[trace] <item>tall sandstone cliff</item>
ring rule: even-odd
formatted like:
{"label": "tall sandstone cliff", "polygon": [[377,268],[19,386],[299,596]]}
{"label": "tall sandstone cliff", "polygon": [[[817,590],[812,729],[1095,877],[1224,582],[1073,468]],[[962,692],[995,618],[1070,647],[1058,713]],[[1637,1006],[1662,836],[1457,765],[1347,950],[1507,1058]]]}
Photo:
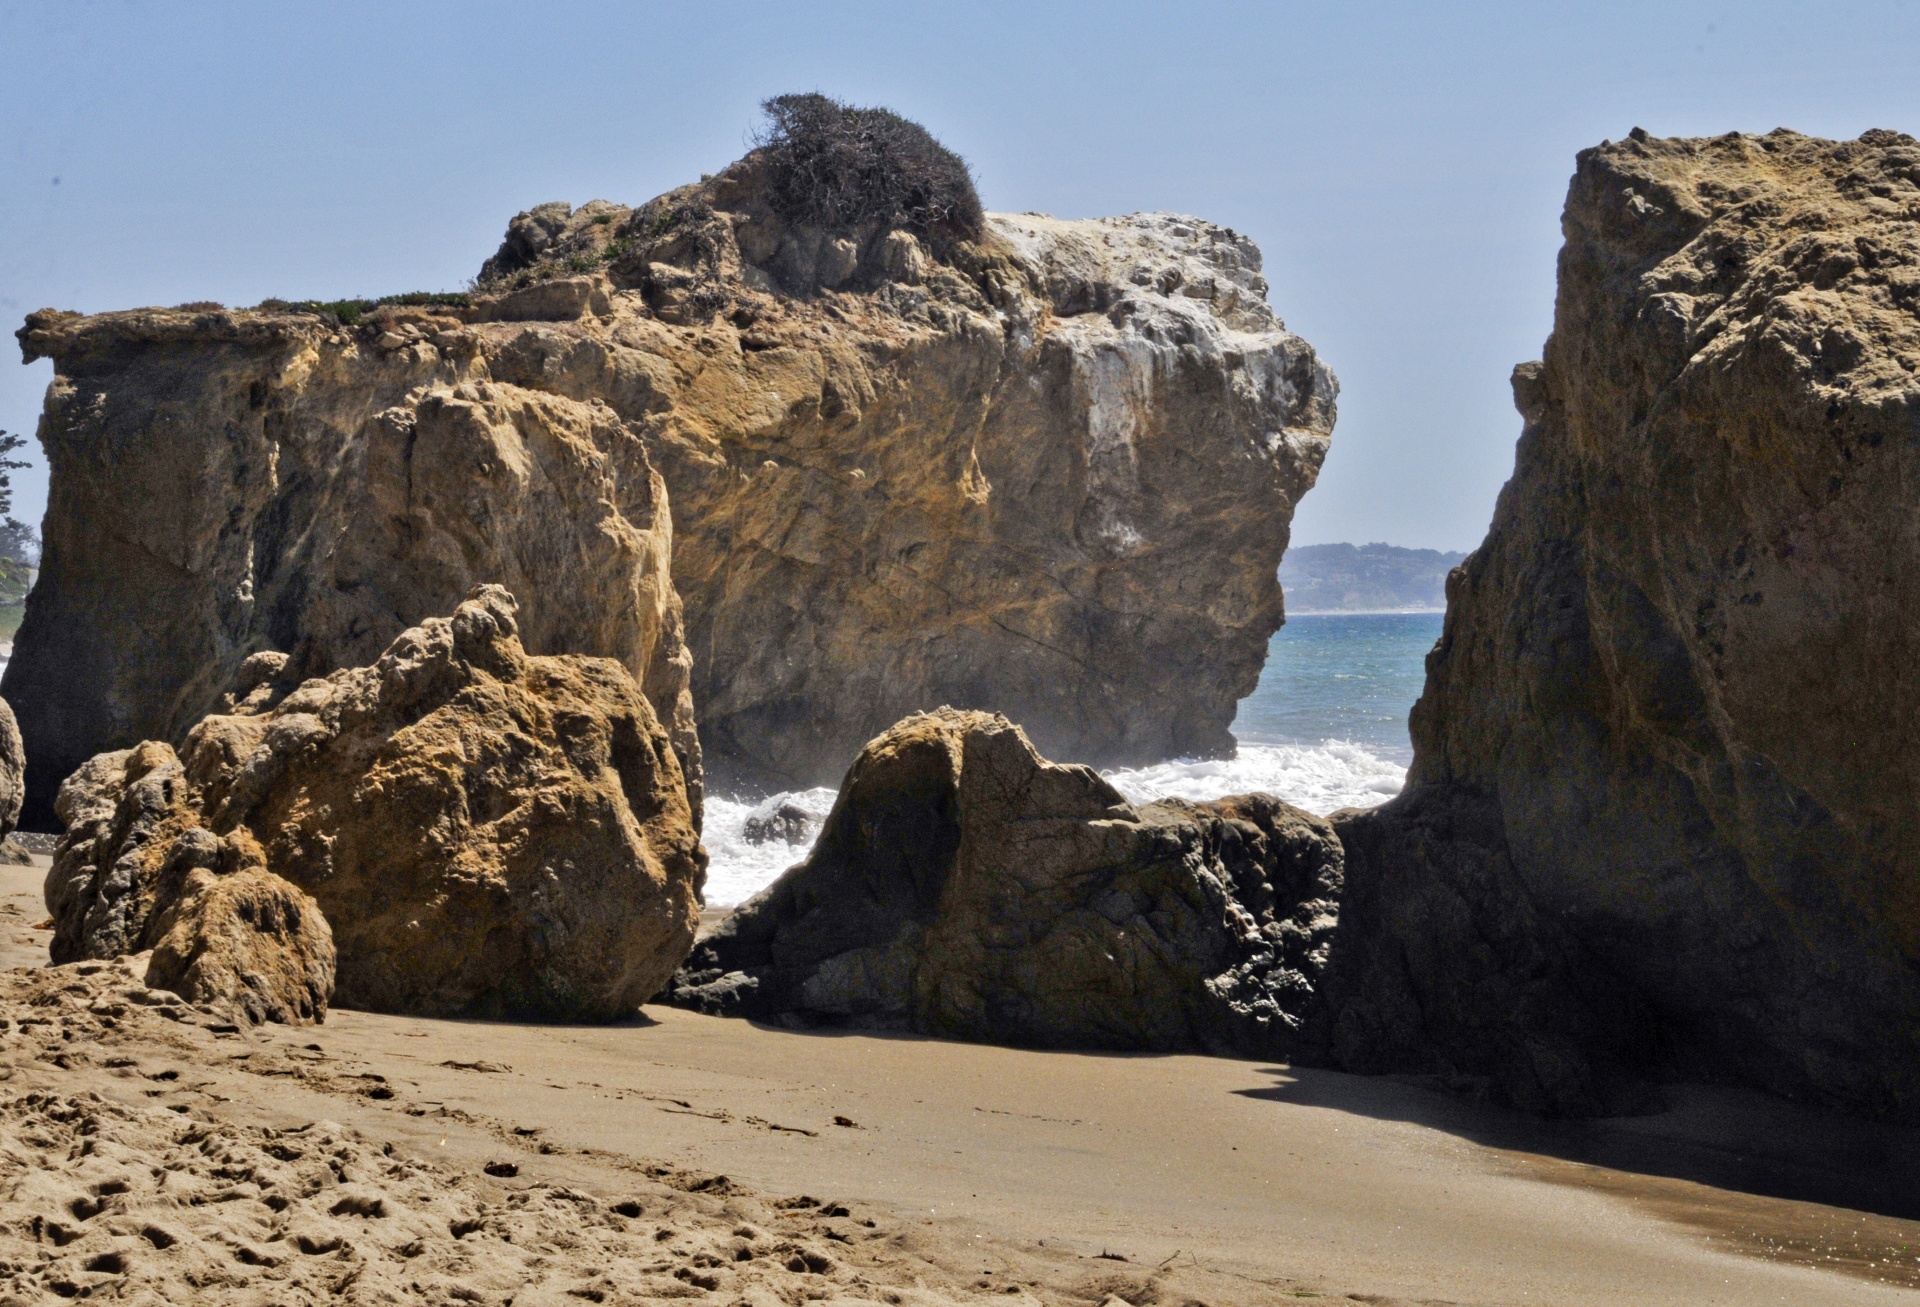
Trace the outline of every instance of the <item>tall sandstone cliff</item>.
{"label": "tall sandstone cliff", "polygon": [[1555,325],[1542,362],[1517,368],[1513,388],[1526,427],[1487,541],[1450,580],[1447,622],[1412,720],[1415,756],[1406,793],[1379,811],[1340,817],[1348,883],[1329,984],[1335,1058],[1352,1069],[1436,1071],[1544,1110],[1583,1112],[1631,1105],[1636,1079],[1673,1070],[1877,1113],[1920,1109],[1920,561],[1920,143],[1886,131],[1841,144],[1791,134],[1655,141],[1638,133],[1581,154],[1566,206]]}
{"label": "tall sandstone cliff", "polygon": [[1081,222],[994,214],[978,241],[926,243],[900,227],[808,228],[774,216],[759,155],[642,207],[546,205],[519,216],[467,303],[378,306],[353,324],[299,308],[152,310],[87,317],[39,312],[20,335],[26,354],[58,365],[40,435],[53,471],[44,566],[1,690],[20,711],[30,763],[30,818],[65,774],[96,750],[182,735],[258,649],[286,650],[309,676],[368,661],[403,628],[490,581],[520,595],[527,650],[613,656],[639,675],[695,778],[700,745],[723,783],[831,784],[867,740],[910,711],[950,703],[1008,712],[1052,755],[1103,764],[1228,750],[1235,702],[1252,690],[1283,607],[1275,576],[1295,502],[1315,480],[1334,419],[1334,378],[1266,306],[1257,248],[1233,231],[1166,214]]}

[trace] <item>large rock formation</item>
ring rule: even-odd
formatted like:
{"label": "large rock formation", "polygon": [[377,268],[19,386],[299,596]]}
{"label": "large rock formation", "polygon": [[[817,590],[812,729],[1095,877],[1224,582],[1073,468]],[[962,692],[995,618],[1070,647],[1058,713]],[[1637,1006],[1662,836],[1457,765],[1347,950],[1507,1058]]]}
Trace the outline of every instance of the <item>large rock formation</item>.
{"label": "large rock formation", "polygon": [[[405,627],[453,609],[477,583],[502,583],[527,599],[520,627],[535,653],[584,653],[614,658],[642,681],[698,790],[699,769],[679,602],[669,581],[670,531],[664,486],[640,436],[603,404],[492,377],[486,357],[502,328],[471,328],[426,310],[377,315],[355,332],[328,314],[191,307],[95,315],[36,312],[19,335],[27,358],[52,357],[58,369],[39,430],[51,477],[41,570],[0,689],[19,712],[28,754],[28,822],[45,829],[57,785],[89,756],[151,738],[179,744],[259,651],[287,652],[294,679],[372,662]],[[540,306],[511,301],[494,312],[537,314]]]}
{"label": "large rock formation", "polygon": [[1329,983],[1335,1056],[1350,1069],[1437,1071],[1544,1110],[1591,1111],[1628,1103],[1634,1077],[1673,1070],[1869,1111],[1920,1111],[1920,686],[1910,672],[1920,654],[1920,311],[1920,143],[1885,131],[1840,144],[1792,134],[1654,141],[1640,134],[1582,153],[1567,201],[1555,325],[1542,362],[1517,369],[1513,389],[1526,426],[1487,541],[1450,580],[1448,618],[1412,722],[1415,758],[1405,795],[1380,810],[1339,819],[1349,880]]}
{"label": "large rock formation", "polygon": [[907,719],[868,745],[847,775],[837,803],[809,857],[703,937],[665,997],[669,1002],[727,1015],[901,1029],[985,1042],[1054,1047],[1212,1051],[1283,1057],[1295,1048],[1309,1016],[1340,889],[1341,853],[1327,823],[1263,795],[1196,805],[1172,800],[1134,809],[1089,767],[1047,763],[1017,727],[997,715],[944,709]]}
{"label": "large rock formation", "polygon": [[154,949],[149,984],[237,998],[236,976],[271,1004],[319,973],[310,916],[327,943],[326,978],[341,1003],[369,1010],[603,1020],[628,1015],[662,986],[692,944],[704,865],[677,758],[638,685],[618,662],[581,656],[527,657],[517,637],[514,600],[498,587],[482,587],[452,615],[404,632],[375,663],[293,686],[271,674],[285,659],[256,655],[226,712],[195,724],[179,757],[160,741],[94,757],[61,788],[59,811],[69,828],[47,882],[56,963]]}
{"label": "large rock formation", "polygon": [[[21,336],[26,354],[58,365],[40,435],[53,473],[44,564],[2,691],[22,710],[36,802],[90,753],[149,737],[179,741],[256,650],[287,651],[306,675],[366,661],[408,623],[445,609],[475,581],[501,581],[522,597],[529,648],[610,655],[637,674],[691,764],[687,660],[710,764],[721,779],[795,787],[836,778],[862,743],[907,712],[949,701],[1011,712],[1052,752],[1102,764],[1228,750],[1236,701],[1252,690],[1283,608],[1275,574],[1295,502],[1314,482],[1334,418],[1334,378],[1266,306],[1257,249],[1243,236],[1195,219],[1156,214],[1086,222],[999,214],[976,240],[928,241],[889,221],[826,230],[776,217],[760,155],[641,207],[544,205],[516,218],[472,299],[373,307],[351,327],[322,310],[186,308],[95,316],[35,313]],[[672,503],[671,577],[686,605],[686,637],[665,575]]]}

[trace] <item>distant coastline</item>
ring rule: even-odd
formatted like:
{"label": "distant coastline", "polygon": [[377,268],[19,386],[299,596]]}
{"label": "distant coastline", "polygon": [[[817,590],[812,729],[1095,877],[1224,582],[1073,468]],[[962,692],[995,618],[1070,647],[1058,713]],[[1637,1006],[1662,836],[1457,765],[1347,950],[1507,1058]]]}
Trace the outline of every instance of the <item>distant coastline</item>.
{"label": "distant coastline", "polygon": [[1444,615],[1445,607],[1422,606],[1415,607],[1380,608],[1290,609],[1286,612],[1287,619],[1306,617],[1341,616],[1429,615]]}
{"label": "distant coastline", "polygon": [[1377,542],[1364,545],[1341,543],[1300,546],[1289,549],[1283,557],[1278,575],[1290,614],[1299,616],[1445,612],[1447,574],[1468,556],[1463,552],[1405,548]]}

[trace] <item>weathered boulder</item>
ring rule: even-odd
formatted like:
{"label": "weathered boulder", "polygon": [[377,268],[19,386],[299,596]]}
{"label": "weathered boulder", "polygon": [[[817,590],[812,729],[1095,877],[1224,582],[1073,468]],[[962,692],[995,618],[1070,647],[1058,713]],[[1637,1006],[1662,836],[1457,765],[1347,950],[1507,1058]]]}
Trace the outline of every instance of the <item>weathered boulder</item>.
{"label": "weathered boulder", "polygon": [[61,788],[57,809],[68,830],[56,851],[44,893],[56,927],[50,950],[54,964],[151,952],[145,983],[173,991],[192,1001],[213,1004],[249,1021],[322,1022],[334,987],[335,949],[329,928],[312,898],[263,867],[258,846],[244,829],[223,838],[206,827],[195,790],[178,756],[163,742],[144,742],[136,748],[98,755],[75,772]]}
{"label": "weathered boulder", "polygon": [[52,477],[41,577],[1,689],[23,707],[36,802],[91,753],[154,737],[179,743],[256,650],[288,652],[301,676],[366,662],[405,625],[448,608],[473,583],[497,580],[522,596],[529,649],[613,656],[639,676],[696,783],[691,702],[715,778],[790,790],[836,779],[861,744],[907,713],[949,701],[1010,712],[1051,752],[1100,764],[1229,751],[1236,702],[1253,688],[1283,607],[1275,575],[1294,505],[1315,480],[1334,420],[1334,377],[1267,307],[1258,250],[1244,235],[1163,213],[1083,222],[995,214],[979,239],[936,243],[889,222],[826,231],[777,217],[759,154],[641,207],[544,205],[519,216],[467,302],[385,303],[348,325],[317,308],[151,310],[91,316],[36,312],[20,336],[27,356],[57,363],[40,434]]}
{"label": "weathered boulder", "polygon": [[1353,1070],[1433,1071],[1545,1111],[1588,1112],[1631,1103],[1635,1078],[1678,1072],[1873,1112],[1920,1112],[1920,688],[1908,671],[1920,653],[1920,378],[1920,142],[1885,131],[1840,144],[1784,132],[1697,140],[1631,139],[1582,152],[1566,204],[1555,325],[1542,362],[1517,369],[1513,388],[1526,427],[1487,540],[1450,579],[1448,616],[1412,723],[1415,757],[1404,796],[1376,811],[1337,817],[1349,883],[1328,982],[1334,1058]]}
{"label": "weathered boulder", "polygon": [[336,953],[329,927],[313,899],[283,879],[256,865],[224,874],[198,867],[186,873],[177,894],[154,921],[155,942],[145,978],[149,986],[172,991],[191,1001],[225,1007],[255,1024],[270,1021],[292,1024],[323,1021],[335,985]]}
{"label": "weathered boulder", "polygon": [[703,937],[663,999],[700,1010],[803,1024],[836,1023],[909,1030],[977,1041],[1049,1047],[1191,1050],[1285,1056],[1308,1020],[1340,889],[1341,853],[1327,823],[1263,795],[1199,804],[1162,802],[1135,809],[1089,767],[1047,763],[1005,717],[944,709],[906,719],[867,746],[856,761],[809,857]]}
{"label": "weathered boulder", "polygon": [[[319,977],[317,951],[298,945],[303,914],[316,905],[337,951],[336,1001],[369,1010],[603,1020],[627,1015],[664,984],[692,943],[704,864],[676,754],[635,680],[614,660],[577,656],[528,657],[517,638],[513,597],[487,585],[453,613],[404,632],[375,663],[298,684],[242,682],[230,713],[206,717],[190,731],[180,758],[157,742],[91,760],[63,787],[59,807],[70,828],[48,880],[57,962],[155,948],[154,973],[218,990],[246,969],[299,982]],[[221,940],[218,957],[194,942]],[[250,949],[280,960],[249,962]]]}

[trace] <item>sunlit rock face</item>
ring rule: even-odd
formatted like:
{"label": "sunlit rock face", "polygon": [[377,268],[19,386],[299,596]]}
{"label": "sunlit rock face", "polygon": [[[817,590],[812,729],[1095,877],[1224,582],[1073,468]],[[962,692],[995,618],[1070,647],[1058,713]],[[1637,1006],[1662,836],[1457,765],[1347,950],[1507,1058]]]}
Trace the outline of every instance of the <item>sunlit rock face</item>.
{"label": "sunlit rock face", "polygon": [[1635,1079],[1677,1071],[1875,1112],[1920,1109],[1920,696],[1911,670],[1920,654],[1920,315],[1920,142],[1886,131],[1839,143],[1783,132],[1699,140],[1630,139],[1583,152],[1566,203],[1555,326],[1542,361],[1516,369],[1513,390],[1526,427],[1486,542],[1449,581],[1449,614],[1412,722],[1415,759],[1404,796],[1376,811],[1338,819],[1348,875],[1330,981],[1336,1058],[1351,1069],[1436,1071],[1524,1104],[1570,1113],[1633,1106]]}
{"label": "sunlit rock face", "polygon": [[499,586],[481,586],[452,612],[405,631],[372,664],[302,681],[284,678],[285,656],[258,654],[219,712],[194,725],[180,753],[158,740],[95,756],[63,784],[58,804],[67,828],[46,883],[59,962],[153,951],[147,982],[198,1000],[234,1004],[252,1020],[318,1020],[332,997],[354,1009],[422,1014],[600,1021],[623,1019],[666,983],[693,943],[705,863],[672,742],[631,675],[614,660],[573,655],[528,657],[518,636],[516,600]]}
{"label": "sunlit rock face", "polygon": [[[1242,235],[1172,214],[1065,223],[1042,215],[989,215],[984,240],[934,252],[905,231],[859,230],[841,236],[786,227],[764,207],[751,158],[708,183],[662,198],[621,227],[666,233],[628,246],[608,266],[654,310],[614,330],[613,358],[645,351],[657,390],[642,417],[675,502],[674,582],[685,600],[702,737],[715,779],[787,789],[835,782],[862,745],[908,712],[949,704],[1006,712],[1050,755],[1104,764],[1230,751],[1234,706],[1253,689],[1283,608],[1275,574],[1295,504],[1316,479],[1334,419],[1335,381],[1308,344],[1286,331],[1265,302],[1257,249]],[[541,369],[576,367],[556,340]]]}
{"label": "sunlit rock face", "polygon": [[150,739],[180,744],[259,652],[286,653],[291,679],[372,663],[404,628],[455,608],[476,584],[504,583],[523,596],[520,635],[535,654],[583,653],[616,659],[638,678],[673,737],[698,807],[698,754],[679,601],[671,586],[665,486],[641,439],[604,405],[502,381],[490,374],[487,351],[501,327],[472,327],[432,311],[378,311],[354,330],[323,314],[190,308],[95,315],[35,313],[20,336],[28,356],[50,355],[58,367],[39,432],[51,472],[43,565],[0,690],[18,708],[28,756],[26,822],[49,830],[57,785],[92,754]]}
{"label": "sunlit rock face", "polygon": [[991,215],[979,239],[934,241],[880,222],[835,232],[788,225],[769,209],[759,155],[641,207],[544,205],[516,217],[473,295],[455,303],[387,303],[346,320],[295,307],[34,315],[21,336],[27,355],[57,362],[41,434],[53,475],[45,561],[3,689],[20,711],[30,759],[29,816],[43,819],[58,781],[88,755],[146,738],[179,741],[255,651],[286,651],[310,675],[369,661],[401,630],[492,581],[519,595],[528,650],[613,656],[642,679],[698,795],[701,750],[717,781],[791,788],[836,780],[864,742],[907,713],[948,703],[1008,712],[1052,755],[1105,764],[1227,752],[1235,703],[1253,689],[1283,606],[1275,576],[1295,504],[1316,478],[1334,420],[1334,377],[1267,307],[1258,251],[1245,237],[1199,220],[1159,214],[1067,223],[1039,215]]}

